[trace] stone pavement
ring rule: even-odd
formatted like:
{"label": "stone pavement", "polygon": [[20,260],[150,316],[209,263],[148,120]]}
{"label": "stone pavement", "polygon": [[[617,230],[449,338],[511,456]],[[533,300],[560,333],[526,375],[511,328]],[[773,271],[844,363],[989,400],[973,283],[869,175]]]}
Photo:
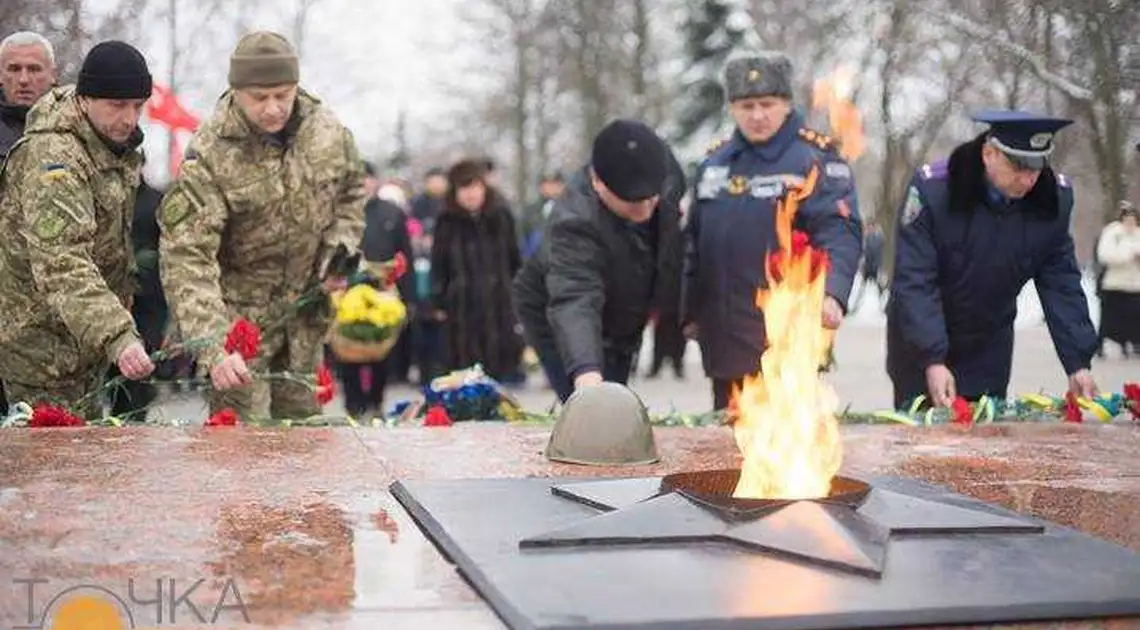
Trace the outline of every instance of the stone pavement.
{"label": "stone pavement", "polygon": [[[854,319],[841,328],[837,338],[836,352],[837,368],[828,378],[841,399],[841,405],[849,405],[853,411],[871,411],[889,407],[891,403],[891,384],[885,372],[885,330],[881,321],[864,317]],[[1017,330],[1014,365],[1010,394],[1031,392],[1064,393],[1067,383],[1045,326],[1039,323],[1028,322]],[[671,368],[665,367],[660,378],[652,380],[639,376],[631,383],[654,412],[668,412],[671,408],[684,412],[703,412],[711,409],[712,399],[709,381],[702,376],[698,347],[692,342],[686,356],[686,379],[675,379]],[[1111,347],[1105,360],[1096,360],[1092,369],[1099,384],[1107,390],[1120,391],[1122,382],[1140,380],[1140,358],[1124,359]],[[207,415],[206,408],[198,395],[189,394],[169,398],[155,409],[155,413],[165,417],[201,419]],[[532,411],[545,411],[555,402],[554,392],[547,388],[541,374],[533,374],[527,387],[515,392],[523,407]],[[417,390],[407,386],[389,387],[388,404],[417,397]],[[642,350],[640,375],[646,374],[652,345],[650,337]],[[328,408],[328,413],[342,413],[341,400],[336,400]]]}
{"label": "stone pavement", "polygon": [[[542,428],[470,423],[446,428],[399,427],[394,429],[112,428],[0,431],[0,628],[198,628],[245,627],[242,610],[257,627],[416,630],[427,628],[491,630],[504,628],[490,609],[454,570],[387,491],[393,481],[500,477],[643,476],[739,466],[737,452],[729,428],[660,428],[655,431],[662,459],[658,465],[620,469],[584,468],[547,462],[540,454],[549,433]],[[860,478],[891,474],[947,485],[955,491],[1140,551],[1140,429],[1127,425],[1048,425],[914,428],[877,426],[846,426],[843,475]],[[1140,619],[1000,626],[1009,630],[1121,630],[1140,627]],[[67,614],[85,613],[87,625],[54,623]],[[1074,580],[1103,578],[1074,574]]]}

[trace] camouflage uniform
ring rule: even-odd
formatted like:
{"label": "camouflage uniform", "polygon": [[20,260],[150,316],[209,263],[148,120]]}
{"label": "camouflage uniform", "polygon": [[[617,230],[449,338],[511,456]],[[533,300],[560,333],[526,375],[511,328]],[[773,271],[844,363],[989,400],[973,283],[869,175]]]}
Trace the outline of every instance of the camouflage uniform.
{"label": "camouflage uniform", "polygon": [[[73,86],[49,91],[30,112],[24,137],[14,146],[0,176],[0,310],[8,320],[0,330],[0,372],[13,402],[49,401],[66,405],[90,418],[101,416],[101,399],[93,394],[101,384],[108,367],[130,343],[140,340],[127,306],[134,292],[134,261],[129,232],[142,161],[137,139],[130,146],[116,152],[99,136],[80,110]],[[83,409],[74,409],[81,400]]]}
{"label": "camouflage uniform", "polygon": [[[251,365],[251,370],[311,374],[330,321],[327,309],[290,317],[291,307],[300,294],[315,284],[338,243],[355,251],[363,233],[364,169],[351,134],[318,99],[300,90],[292,119],[282,134],[268,135],[251,126],[239,109],[232,91],[223,95],[212,118],[203,125],[189,146],[180,176],[166,196],[161,211],[160,265],[164,289],[185,341],[212,339],[217,342],[199,352],[199,368],[206,372],[224,357],[220,342],[235,318],[244,317],[264,327],[261,354]],[[246,417],[299,418],[319,412],[312,390],[301,383],[255,380],[253,386],[210,394],[211,413],[228,406]],[[286,325],[265,329],[288,317]]]}

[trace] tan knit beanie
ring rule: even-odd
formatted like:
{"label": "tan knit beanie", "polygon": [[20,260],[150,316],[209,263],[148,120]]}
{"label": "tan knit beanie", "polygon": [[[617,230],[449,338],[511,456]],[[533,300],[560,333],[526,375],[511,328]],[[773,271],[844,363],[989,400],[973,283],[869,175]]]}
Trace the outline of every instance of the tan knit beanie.
{"label": "tan knit beanie", "polygon": [[253,86],[270,86],[299,83],[299,62],[294,48],[282,35],[268,31],[255,31],[244,36],[238,43],[230,60],[229,81],[231,87],[237,89]]}

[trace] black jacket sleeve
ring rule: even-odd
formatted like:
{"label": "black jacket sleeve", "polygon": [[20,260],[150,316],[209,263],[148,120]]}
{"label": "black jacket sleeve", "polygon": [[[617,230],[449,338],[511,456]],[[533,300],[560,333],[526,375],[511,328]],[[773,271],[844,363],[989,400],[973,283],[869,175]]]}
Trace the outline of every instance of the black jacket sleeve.
{"label": "black jacket sleeve", "polygon": [[438,222],[432,240],[430,277],[430,302],[434,308],[447,311],[446,297],[449,284],[451,236],[447,220]]}
{"label": "black jacket sleeve", "polygon": [[815,167],[819,169],[816,188],[800,207],[798,215],[813,244],[827,251],[830,262],[830,269],[826,281],[826,293],[838,301],[845,310],[862,254],[863,241],[862,228],[853,176],[850,168],[841,158],[829,152]]}
{"label": "black jacket sleeve", "polygon": [[1036,274],[1034,281],[1055,348],[1067,376],[1083,369],[1088,369],[1098,344],[1097,335],[1090,318],[1087,300],[1081,284],[1082,276],[1075,257],[1073,240],[1068,230],[1068,218],[1071,214],[1072,195],[1062,190],[1063,212],[1058,235],[1051,250]]}
{"label": "black jacket sleeve", "polygon": [[547,314],[567,373],[572,379],[584,372],[601,369],[603,362],[602,314],[605,300],[603,273],[605,254],[597,226],[587,218],[578,216],[566,216],[558,219],[549,226],[549,265],[546,281],[548,295]]}
{"label": "black jacket sleeve", "polygon": [[[694,192],[685,222],[682,241],[683,253],[682,273],[680,290],[681,296],[681,324],[686,324],[696,320],[699,312],[701,297],[697,283],[699,267],[699,242],[700,216],[702,204],[699,198]],[[700,182],[701,174],[699,169],[695,180]]]}
{"label": "black jacket sleeve", "polygon": [[890,286],[899,328],[908,344],[915,348],[922,368],[945,362],[949,345],[938,279],[938,256],[932,232],[933,220],[930,210],[913,178],[902,206],[898,213],[894,276]]}

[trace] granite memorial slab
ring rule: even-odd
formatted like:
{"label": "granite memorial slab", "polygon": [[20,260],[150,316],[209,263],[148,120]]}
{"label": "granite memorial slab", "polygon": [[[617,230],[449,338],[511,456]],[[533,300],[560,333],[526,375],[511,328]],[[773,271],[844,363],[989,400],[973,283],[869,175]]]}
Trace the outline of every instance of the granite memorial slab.
{"label": "granite memorial slab", "polygon": [[919,482],[893,477],[862,481],[837,477],[827,498],[800,501],[732,500],[733,470],[645,478],[598,480],[536,479],[482,479],[395,482],[389,489],[425,533],[511,629],[699,629],[821,630],[1044,621],[1137,616],[1140,624],[1140,556],[1126,548]]}

